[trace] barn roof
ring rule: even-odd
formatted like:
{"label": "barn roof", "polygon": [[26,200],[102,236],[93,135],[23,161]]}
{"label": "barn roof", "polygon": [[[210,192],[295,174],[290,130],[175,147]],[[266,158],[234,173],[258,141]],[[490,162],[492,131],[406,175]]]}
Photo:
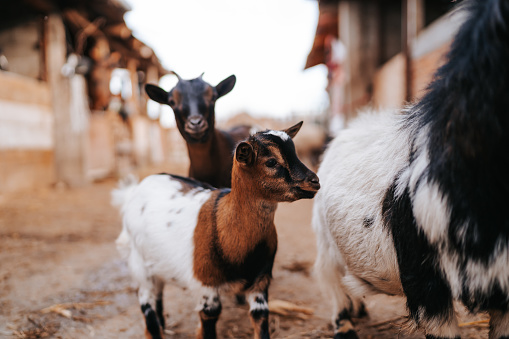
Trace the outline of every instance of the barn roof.
{"label": "barn roof", "polygon": [[339,34],[338,29],[338,1],[330,0],[326,1],[319,1],[319,16],[315,36],[311,50],[307,58],[305,69],[312,67],[325,62],[326,55],[325,54],[325,45],[326,37],[330,35],[337,38]]}
{"label": "barn roof", "polygon": [[84,44],[82,51],[73,51],[79,54],[86,54],[86,40],[91,37],[99,35],[106,37],[109,43],[111,51],[119,52],[123,57],[120,67],[125,67],[126,59],[131,58],[137,59],[140,68],[145,68],[149,65],[156,65],[160,76],[168,73],[151,48],[141,41],[134,37],[124,21],[124,14],[131,9],[125,1],[121,0],[22,0],[20,1],[5,1],[0,12],[0,30],[7,29],[22,21],[56,12],[61,14],[69,32],[72,47],[76,49],[77,39],[82,39]]}

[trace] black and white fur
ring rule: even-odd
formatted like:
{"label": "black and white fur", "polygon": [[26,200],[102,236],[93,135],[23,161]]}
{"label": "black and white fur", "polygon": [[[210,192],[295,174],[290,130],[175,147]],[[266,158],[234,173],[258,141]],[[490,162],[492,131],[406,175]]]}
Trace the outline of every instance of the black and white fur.
{"label": "black and white fur", "polygon": [[454,40],[446,64],[439,69],[427,93],[420,102],[399,113],[375,112],[363,114],[334,140],[327,151],[318,174],[323,187],[316,197],[313,218],[319,251],[315,266],[324,288],[334,302],[335,338],[357,338],[350,321],[350,316],[362,308],[360,298],[368,293],[381,293],[405,296],[410,317],[428,338],[460,338],[460,333],[452,301],[459,300],[472,312],[488,311],[491,317],[489,339],[509,338],[509,120],[509,0],[472,0],[463,3],[468,16]]}

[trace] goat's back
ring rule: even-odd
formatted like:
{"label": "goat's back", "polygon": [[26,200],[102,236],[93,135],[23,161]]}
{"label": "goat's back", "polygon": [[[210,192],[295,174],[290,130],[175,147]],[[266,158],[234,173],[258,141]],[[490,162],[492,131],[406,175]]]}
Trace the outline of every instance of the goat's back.
{"label": "goat's back", "polygon": [[140,184],[133,188],[131,195],[124,205],[123,212],[123,230],[117,241],[117,245],[124,247],[128,242],[130,250],[128,261],[131,271],[142,276],[158,276],[168,281],[173,280],[179,281],[186,286],[194,282],[193,267],[194,232],[201,207],[206,200],[210,197],[212,190],[201,186],[195,180],[164,174],[148,176]]}

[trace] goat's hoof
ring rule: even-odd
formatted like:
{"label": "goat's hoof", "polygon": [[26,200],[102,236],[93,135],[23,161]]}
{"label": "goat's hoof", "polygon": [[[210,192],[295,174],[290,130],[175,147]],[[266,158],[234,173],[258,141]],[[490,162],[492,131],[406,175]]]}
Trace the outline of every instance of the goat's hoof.
{"label": "goat's hoof", "polygon": [[353,330],[349,330],[346,332],[339,332],[335,334],[333,338],[336,339],[359,339],[359,338],[356,332],[352,329]]}
{"label": "goat's hoof", "polygon": [[337,326],[336,331],[337,331],[334,336],[334,339],[357,339],[359,338],[352,323],[349,319],[343,319],[337,321]]}

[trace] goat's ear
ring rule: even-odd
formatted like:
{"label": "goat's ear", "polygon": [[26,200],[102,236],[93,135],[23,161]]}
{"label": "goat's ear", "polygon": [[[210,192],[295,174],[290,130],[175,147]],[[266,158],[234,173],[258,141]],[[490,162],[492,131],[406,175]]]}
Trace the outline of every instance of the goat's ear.
{"label": "goat's ear", "polygon": [[168,101],[168,96],[169,98],[168,92],[157,86],[150,84],[146,84],[145,86],[145,90],[147,94],[150,98],[151,99],[161,104],[169,104]]}
{"label": "goat's ear", "polygon": [[249,143],[245,142],[240,142],[236,149],[235,155],[237,162],[244,164],[248,166],[252,165],[254,162],[255,156],[253,147]]}
{"label": "goat's ear", "polygon": [[293,139],[299,131],[302,125],[303,125],[303,120],[295,125],[283,131],[284,132],[290,136]]}
{"label": "goat's ear", "polygon": [[217,98],[221,97],[227,94],[232,90],[235,85],[236,81],[236,75],[232,75],[222,81],[215,87],[217,92],[218,96]]}

